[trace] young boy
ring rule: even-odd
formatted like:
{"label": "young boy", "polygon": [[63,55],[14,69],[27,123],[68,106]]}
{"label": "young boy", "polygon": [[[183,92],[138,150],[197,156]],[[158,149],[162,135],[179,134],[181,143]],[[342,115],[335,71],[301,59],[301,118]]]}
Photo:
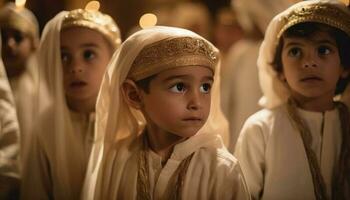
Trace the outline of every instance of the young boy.
{"label": "young boy", "polygon": [[[85,199],[216,199],[249,199],[244,180],[237,160],[226,150],[218,133],[212,133],[211,126],[204,123],[215,116],[209,115],[211,109],[216,109],[220,106],[217,101],[211,101],[212,88],[217,88],[214,83],[214,75],[218,62],[218,50],[206,40],[193,32],[184,29],[158,26],[142,30],[129,37],[123,44],[112,60],[107,74],[102,84],[97,105],[97,130],[96,137],[101,142],[104,137],[104,144],[96,144],[89,164],[99,170],[98,174],[95,195],[93,191],[95,180],[90,180],[90,187],[85,187]],[[101,165],[97,163],[103,154]]]}
{"label": "young boy", "polygon": [[48,102],[42,102],[39,98],[39,107],[37,111],[39,119],[34,129],[33,141],[25,167],[21,194],[23,199],[79,199],[85,175],[94,135],[94,120],[95,104],[101,81],[107,65],[114,51],[120,44],[120,35],[119,30],[113,19],[109,16],[97,11],[79,9],[68,12],[63,11],[49,21],[44,29],[39,52],[39,66],[42,71],[39,92],[47,90],[50,98]]}
{"label": "young boy", "polygon": [[21,156],[28,151],[27,147],[30,142],[31,136],[29,135],[34,121],[35,106],[37,94],[36,95],[38,84],[38,66],[36,52],[39,41],[39,28],[38,23],[33,13],[25,7],[19,7],[9,1],[0,11],[0,24],[2,40],[2,56],[10,84],[14,97],[16,103],[16,107],[21,136]]}
{"label": "young boy", "polygon": [[348,81],[350,62],[350,11],[341,1],[323,0],[312,0],[295,4],[275,17],[269,24],[264,41],[261,46],[258,64],[260,72],[261,84],[264,94],[262,105],[266,108],[250,117],[246,122],[243,128],[237,145],[235,154],[239,160],[253,199],[349,199],[350,186],[349,139],[349,112],[347,107],[339,102],[334,102],[334,95],[342,93]]}

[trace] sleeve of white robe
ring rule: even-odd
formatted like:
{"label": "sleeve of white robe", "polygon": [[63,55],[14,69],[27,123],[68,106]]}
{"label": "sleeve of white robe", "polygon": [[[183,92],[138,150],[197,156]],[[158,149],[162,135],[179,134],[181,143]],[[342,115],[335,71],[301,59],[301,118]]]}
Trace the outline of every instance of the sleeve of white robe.
{"label": "sleeve of white robe", "polygon": [[[215,189],[218,192],[214,192],[214,197],[209,198],[209,199],[218,200],[249,200],[250,198],[249,192],[241,169],[238,163],[225,171],[225,169],[220,169],[219,165],[218,171],[222,177],[218,177],[216,180]],[[227,181],[228,179],[232,179],[228,182],[224,182]]]}
{"label": "sleeve of white robe", "polygon": [[0,58],[0,175],[13,177],[18,179],[19,175],[18,161],[19,147],[19,127],[16,113],[15,104],[12,93],[6,74],[4,66]]}
{"label": "sleeve of white robe", "polygon": [[235,155],[239,162],[241,166],[247,184],[251,195],[253,199],[259,199],[264,186],[265,154],[265,144],[266,138],[264,137],[262,124],[256,123],[254,122],[254,118],[250,117],[246,122],[243,127],[240,134],[235,151]]}
{"label": "sleeve of white robe", "polygon": [[39,137],[35,134],[33,134],[33,138],[30,145],[28,156],[25,162],[22,182],[21,187],[21,199],[38,199],[42,200],[47,199],[52,199],[53,189],[50,173],[50,169],[49,162]]}
{"label": "sleeve of white robe", "polygon": [[17,120],[16,113],[15,109],[12,104],[7,101],[3,99],[0,99],[0,124],[1,122],[0,129],[0,175],[5,176],[9,176],[15,178],[19,178],[18,160],[19,146],[19,128]]}

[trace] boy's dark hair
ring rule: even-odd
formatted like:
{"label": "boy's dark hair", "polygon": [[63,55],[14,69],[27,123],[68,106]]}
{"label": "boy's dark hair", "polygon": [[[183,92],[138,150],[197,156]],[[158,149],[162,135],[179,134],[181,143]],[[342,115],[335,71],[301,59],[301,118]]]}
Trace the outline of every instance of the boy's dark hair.
{"label": "boy's dark hair", "polygon": [[149,94],[149,89],[150,83],[156,76],[157,75],[153,75],[148,77],[135,82],[135,84],[145,92],[145,93]]}
{"label": "boy's dark hair", "polygon": [[[305,22],[293,26],[287,29],[283,34],[276,49],[274,60],[272,64],[277,72],[280,73],[283,71],[282,56],[282,50],[284,42],[283,38],[288,37],[292,37],[307,38],[311,37],[314,33],[319,31],[328,33],[331,37],[335,39],[338,50],[341,63],[344,69],[350,69],[350,37],[344,32],[339,29],[321,23],[313,22]],[[348,76],[347,78],[339,80],[337,84],[335,94],[339,94],[344,91],[350,79]]]}

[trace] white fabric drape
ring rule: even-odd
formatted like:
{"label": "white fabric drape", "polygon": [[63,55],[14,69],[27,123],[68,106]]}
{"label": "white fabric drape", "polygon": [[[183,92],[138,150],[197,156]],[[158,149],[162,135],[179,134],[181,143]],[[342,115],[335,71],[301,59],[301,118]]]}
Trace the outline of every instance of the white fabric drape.
{"label": "white fabric drape", "polygon": [[63,85],[63,68],[61,63],[60,46],[60,34],[62,21],[67,12],[63,10],[47,23],[44,29],[39,50],[39,63],[40,75],[38,108],[36,110],[36,114],[39,119],[35,125],[29,153],[24,166],[24,172],[21,195],[23,199],[46,199],[50,198],[59,199],[79,199],[84,179],[94,132],[94,114],[81,114],[70,111],[66,103]]}
{"label": "white fabric drape", "polygon": [[[15,104],[11,89],[7,78],[5,69],[1,58],[0,61],[0,176],[8,176],[18,178],[19,176],[18,160],[20,139],[19,132],[19,127],[16,112]],[[0,40],[0,48],[1,46],[1,38]]]}

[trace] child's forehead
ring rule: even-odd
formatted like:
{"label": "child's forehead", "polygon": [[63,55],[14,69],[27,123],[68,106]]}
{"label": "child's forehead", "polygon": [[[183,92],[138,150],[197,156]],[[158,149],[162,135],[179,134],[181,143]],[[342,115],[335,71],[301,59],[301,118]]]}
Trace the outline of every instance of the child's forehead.
{"label": "child's forehead", "polygon": [[193,66],[187,66],[172,68],[167,69],[158,73],[157,76],[159,79],[167,81],[167,80],[178,79],[213,79],[214,74],[213,70],[208,67],[197,65]]}
{"label": "child's forehead", "polygon": [[286,42],[292,42],[303,41],[307,43],[332,43],[336,44],[336,41],[334,37],[329,32],[321,30],[317,30],[312,33],[313,34],[307,35],[303,35],[302,33],[299,35],[285,35],[283,36],[283,40]]}
{"label": "child's forehead", "polygon": [[93,29],[90,29],[85,27],[81,27],[77,26],[78,27],[71,27],[62,29],[60,35],[61,46],[70,47],[74,46],[78,46],[84,48],[93,46],[95,47],[106,46],[110,46],[110,42],[109,41],[104,35],[97,31]]}

